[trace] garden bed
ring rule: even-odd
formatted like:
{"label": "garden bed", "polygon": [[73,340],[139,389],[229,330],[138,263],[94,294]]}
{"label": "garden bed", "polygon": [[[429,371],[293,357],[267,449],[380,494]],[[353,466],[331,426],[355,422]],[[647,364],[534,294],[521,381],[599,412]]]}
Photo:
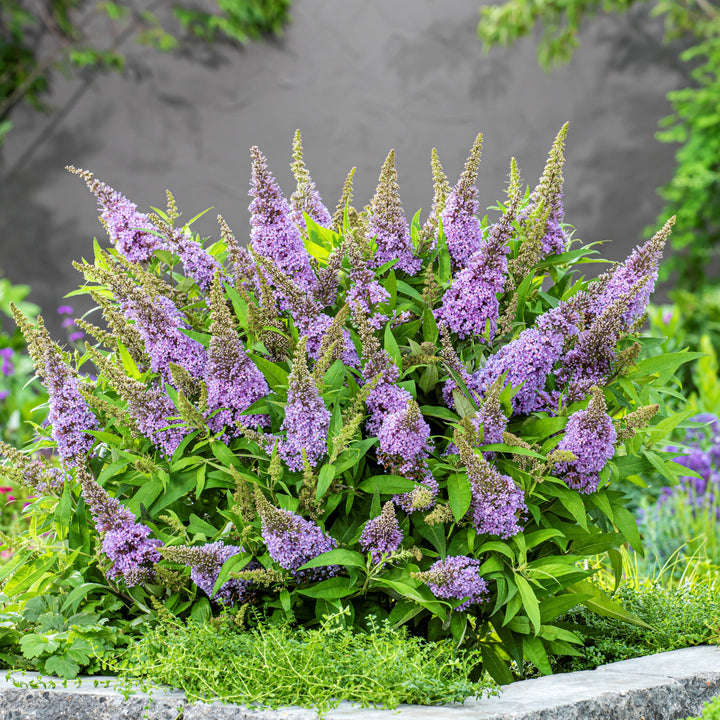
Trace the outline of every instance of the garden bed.
{"label": "garden bed", "polygon": [[[683,649],[605,665],[595,670],[555,675],[517,682],[504,688],[500,697],[429,707],[404,705],[395,710],[361,708],[344,702],[324,715],[327,720],[389,720],[396,717],[459,720],[622,720],[642,718],[646,720],[677,720],[699,714],[704,703],[720,693],[720,652],[717,647],[704,646]],[[159,689],[126,696],[114,687],[115,678],[86,678],[63,686],[60,682],[31,673],[0,681],[0,720],[171,720],[197,720],[208,718],[215,720],[309,720],[318,716],[315,711],[301,708],[253,709],[235,705],[185,703],[183,694],[175,690]],[[16,687],[21,683],[33,687]]]}

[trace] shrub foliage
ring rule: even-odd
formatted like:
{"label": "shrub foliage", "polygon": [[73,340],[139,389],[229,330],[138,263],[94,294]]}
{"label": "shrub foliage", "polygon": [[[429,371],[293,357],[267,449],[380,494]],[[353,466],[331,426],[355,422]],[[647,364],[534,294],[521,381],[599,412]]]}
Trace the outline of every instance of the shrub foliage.
{"label": "shrub foliage", "polygon": [[50,394],[48,435],[35,445],[55,447],[56,464],[4,448],[13,474],[36,489],[32,528],[3,572],[5,594],[17,604],[64,581],[65,602],[81,612],[83,597],[108,592],[123,602],[125,616],[141,622],[159,602],[177,617],[207,618],[217,609],[257,605],[270,619],[312,625],[333,614],[362,630],[370,617],[432,640],[448,637],[479,650],[485,667],[498,682],[511,681],[510,664],[527,661],[550,673],[549,656],[575,653],[579,635],[555,620],[575,606],[630,620],[631,616],[592,585],[584,558],[606,551],[619,569],[618,547],[627,541],[640,551],[639,535],[622,484],[654,471],[672,480],[684,470],[656,445],[681,419],[666,410],[674,371],[696,355],[687,351],[640,358],[653,339],[637,337],[671,224],[599,278],[588,282],[581,273],[596,253],[591,247],[574,247],[561,209],[564,126],[553,145],[536,190],[523,190],[514,160],[506,199],[481,218],[476,182],[482,136],[478,136],[458,183],[451,187],[433,151],[434,200],[424,224],[419,212],[408,223],[401,203],[392,151],[383,166],[375,196],[361,211],[352,206],[352,171],[333,214],[321,201],[304,161],[299,131],[292,147],[297,188],[287,202],[258,148],[252,148],[250,244],[243,247],[220,217],[220,240],[204,242],[183,223],[170,193],[166,210],[147,214],[88,172],[75,169],[96,197],[113,247],[95,246],[93,261],[76,264],[105,322],[75,321],[97,342],[72,355],[53,342],[41,322],[16,313],[38,371]]}

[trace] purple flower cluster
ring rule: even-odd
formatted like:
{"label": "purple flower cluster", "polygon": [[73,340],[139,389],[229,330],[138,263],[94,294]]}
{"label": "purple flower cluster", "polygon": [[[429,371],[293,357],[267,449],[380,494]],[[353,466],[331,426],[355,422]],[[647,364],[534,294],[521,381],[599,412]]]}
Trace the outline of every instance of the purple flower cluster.
{"label": "purple flower cluster", "polygon": [[299,580],[311,580],[336,574],[339,569],[336,565],[302,571],[297,569],[317,556],[336,548],[337,544],[334,538],[325,534],[317,524],[290,511],[276,508],[264,499],[257,496],[258,512],[261,518],[261,533],[271,558],[282,567],[290,571],[293,576]]}
{"label": "purple flower cluster", "polygon": [[410,399],[401,407],[385,415],[377,434],[379,445],[377,453],[378,461],[391,472],[417,481],[421,486],[409,492],[394,497],[394,501],[408,513],[418,510],[427,509],[433,505],[439,487],[429,470],[426,460],[432,448],[430,437],[430,428],[423,417],[416,402]]}
{"label": "purple flower cluster", "polygon": [[153,564],[162,559],[157,549],[163,542],[148,538],[151,532],[149,528],[137,522],[135,516],[116,499],[112,497],[99,485],[85,466],[78,466],[78,477],[81,483],[82,495],[95,519],[96,528],[103,534],[102,551],[113,563],[106,576],[112,579],[122,579],[128,588],[154,578]]}
{"label": "purple flower cluster", "polygon": [[596,387],[592,389],[592,395],[587,409],[578,411],[571,415],[566,426],[564,436],[557,447],[558,450],[572,452],[578,460],[557,464],[556,471],[561,474],[569,486],[583,493],[591,493],[598,489],[599,474],[614,454],[617,437],[615,426],[608,414],[602,390]]}
{"label": "purple flower cluster", "polygon": [[[226,545],[221,540],[201,546],[192,547],[184,546],[167,546],[162,553],[171,560],[180,562],[191,568],[191,580],[212,600],[229,605],[236,603],[241,604],[253,599],[254,591],[252,580],[232,579],[226,582],[213,594],[213,590],[223,565],[227,560],[242,551],[241,546]],[[245,569],[255,569],[261,566],[255,561],[251,561]]]}
{"label": "purple flower cluster", "polygon": [[520,521],[527,511],[523,492],[509,476],[502,474],[481,455],[476,453],[463,435],[456,430],[455,439],[461,460],[465,467],[470,485],[472,498],[470,507],[473,523],[478,533],[494,535],[508,539],[523,530]]}
{"label": "purple flower cluster", "polygon": [[193,238],[189,230],[185,231],[182,227],[172,233],[172,237],[168,248],[178,255],[182,263],[186,277],[192,278],[202,291],[208,291],[217,272],[219,272],[223,281],[228,280],[219,261],[207,252],[200,243]]}
{"label": "purple flower cluster", "polygon": [[359,543],[363,550],[370,552],[372,561],[375,565],[380,562],[383,555],[388,555],[397,551],[403,539],[403,534],[399,527],[393,502],[389,501],[383,506],[381,514],[367,522],[359,539]]}
{"label": "purple flower cluster", "polygon": [[0,349],[0,372],[5,377],[9,376],[14,374],[14,365],[12,361],[14,354],[13,348],[7,347]]}
{"label": "purple flower cluster", "polygon": [[250,194],[254,199],[250,205],[251,221],[251,243],[253,251],[273,262],[298,285],[307,292],[314,294],[317,284],[317,280],[311,266],[300,232],[291,219],[290,208],[283,196],[279,186],[268,168],[266,159],[256,146],[251,151],[252,161],[252,176]]}
{"label": "purple flower cluster", "polygon": [[111,579],[122,579],[128,587],[139,584],[148,579],[148,571],[150,565],[159,561],[161,557],[157,549],[163,543],[159,540],[149,538],[151,531],[147,526],[135,522],[134,517],[132,522],[117,524],[105,532],[102,542],[102,551],[113,563],[112,567],[107,571],[107,577]]}
{"label": "purple flower cluster", "polygon": [[488,590],[487,582],[479,576],[479,560],[465,556],[449,556],[437,561],[425,572],[413,574],[427,584],[436,597],[446,599],[458,599],[464,601],[454,609],[461,612],[474,604],[485,601]]}
{"label": "purple flower cluster", "polygon": [[646,308],[651,294],[654,289],[664,246],[674,221],[674,216],[666,224],[654,237],[635,249],[633,253],[621,264],[617,265],[610,275],[603,278],[597,285],[598,290],[593,294],[593,312],[598,315],[608,308],[620,298],[631,293],[639,283],[643,283],[642,288],[634,293],[634,299],[623,315],[624,325],[629,326],[642,315]]}
{"label": "purple flower cluster", "polygon": [[507,273],[507,254],[509,250],[507,243],[511,236],[513,227],[514,212],[507,212],[500,221],[492,227],[476,252],[470,257],[468,265],[457,274],[448,290],[444,293],[442,309],[437,313],[447,324],[449,328],[461,338],[471,338],[484,341],[483,336],[488,325],[490,342],[494,338],[499,314],[499,303],[497,295],[503,290]]}
{"label": "purple flower cluster", "polygon": [[106,184],[95,179],[92,173],[68,167],[70,171],[80,175],[97,198],[102,221],[108,231],[111,240],[119,252],[131,262],[146,262],[152,257],[154,250],[162,247],[163,241],[158,235],[155,227],[146,214],[137,211],[137,205],[131,202],[124,196]]}
{"label": "purple flower cluster", "polygon": [[243,412],[255,402],[269,393],[269,388],[264,376],[250,359],[234,328],[231,315],[222,301],[215,303],[215,290],[213,290],[213,310],[216,314],[211,325],[211,338],[207,354],[207,363],[204,370],[204,379],[207,391],[207,426],[215,433],[227,428],[230,435],[236,435],[238,423],[248,426],[269,426],[269,419],[267,415],[242,415]]}
{"label": "purple flower cluster", "polygon": [[487,473],[484,478],[471,477],[472,498],[470,511],[478,533],[498,536],[505,539],[513,536],[522,531],[520,519],[527,511],[523,492],[508,475],[501,474],[492,468],[492,473]]}
{"label": "purple flower cluster", "polygon": [[[140,395],[128,399],[128,407],[130,414],[136,422],[141,432],[163,451],[167,457],[171,457],[188,431],[185,427],[179,424],[178,413],[170,398],[156,385],[151,385]],[[168,427],[172,425],[179,425],[176,427]]]}
{"label": "purple flower cluster", "polygon": [[471,258],[480,248],[483,236],[481,225],[476,216],[479,208],[478,192],[476,186],[478,167],[480,159],[482,136],[478,135],[461,177],[446,199],[444,208],[441,214],[442,225],[454,273],[466,267]]}
{"label": "purple flower cluster", "polygon": [[577,311],[574,298],[559,305],[538,318],[536,326],[523,330],[518,338],[503,346],[487,360],[486,364],[474,377],[474,383],[484,391],[506,372],[506,383],[514,387],[522,386],[511,402],[514,412],[521,414],[527,414],[539,408],[543,402],[542,392],[545,385],[546,378],[563,355],[565,342],[577,333],[576,319]]}
{"label": "purple flower cluster", "polygon": [[278,452],[291,470],[301,470],[304,464],[303,451],[310,465],[315,466],[321,457],[327,453],[327,438],[331,416],[318,389],[308,372],[305,353],[305,345],[303,341],[299,346],[294,359],[292,371],[288,379],[289,385],[288,398],[282,428],[286,434],[285,439],[279,443]]}
{"label": "purple flower cluster", "polygon": [[146,351],[150,358],[152,370],[161,374],[165,382],[172,382],[169,366],[171,362],[183,366],[193,377],[201,377],[207,360],[206,352],[202,344],[183,333],[189,327],[182,313],[170,299],[161,295],[141,297],[139,288],[135,297],[121,298],[121,307],[127,318],[133,321],[144,342]]}
{"label": "purple flower cluster", "polygon": [[376,240],[378,247],[374,259],[374,266],[378,267],[389,261],[398,259],[397,268],[412,276],[420,270],[421,262],[419,258],[413,255],[409,226],[406,219],[400,199],[394,160],[394,151],[391,150],[382,168],[377,189],[371,205],[368,221],[368,237]]}
{"label": "purple flower cluster", "polygon": [[80,381],[72,372],[56,348],[51,346],[45,349],[43,366],[39,369],[49,393],[49,405],[48,420],[52,427],[52,437],[56,441],[58,454],[65,465],[72,466],[84,455],[88,452],[94,443],[94,438],[86,432],[97,429],[98,425],[96,417],[89,408],[79,389]]}

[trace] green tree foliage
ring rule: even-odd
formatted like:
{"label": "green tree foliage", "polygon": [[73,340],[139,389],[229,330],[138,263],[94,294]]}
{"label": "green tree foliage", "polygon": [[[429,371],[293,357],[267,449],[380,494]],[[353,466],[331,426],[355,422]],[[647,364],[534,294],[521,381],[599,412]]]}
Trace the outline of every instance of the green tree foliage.
{"label": "green tree foliage", "polygon": [[[676,286],[692,289],[719,281],[717,261],[720,250],[720,134],[717,129],[720,124],[720,13],[708,0],[656,0],[650,14],[664,17],[667,41],[679,38],[689,38],[693,45],[682,52],[680,58],[692,67],[689,86],[667,94],[674,113],[660,121],[660,132],[656,135],[661,142],[681,144],[676,153],[677,166],[674,177],[658,191],[667,203],[659,217],[675,214],[678,218],[671,243],[676,253],[665,262],[662,276],[666,279],[675,272]],[[624,12],[638,0],[509,0],[506,4],[481,8],[478,35],[486,46],[510,45],[539,26],[543,33],[538,46],[538,62],[546,69],[569,61],[579,44],[578,33],[584,20],[601,12]]]}
{"label": "green tree foliage", "polygon": [[[39,110],[46,109],[43,99],[50,89],[53,76],[58,72],[68,76],[90,70],[103,72],[124,70],[126,60],[121,46],[130,39],[163,51],[175,50],[186,38],[194,36],[208,42],[227,41],[245,43],[271,33],[279,34],[288,17],[290,0],[210,0],[200,4],[183,0],[173,3],[163,0],[121,0],[117,2],[93,0],[0,0],[0,144],[12,125],[9,117],[16,106],[23,102]],[[169,14],[161,12],[171,8],[173,20],[170,24],[160,21]]]}

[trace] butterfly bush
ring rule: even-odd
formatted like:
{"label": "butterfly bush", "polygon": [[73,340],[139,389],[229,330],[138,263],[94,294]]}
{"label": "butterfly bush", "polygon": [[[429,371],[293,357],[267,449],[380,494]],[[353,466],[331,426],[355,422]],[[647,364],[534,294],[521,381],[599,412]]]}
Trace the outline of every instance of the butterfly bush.
{"label": "butterfly bush", "polygon": [[111,244],[96,243],[92,260],[75,263],[99,312],[77,321],[88,341],[72,355],[51,341],[42,322],[15,313],[50,397],[50,424],[39,433],[36,447],[56,447],[58,459],[44,465],[4,446],[9,472],[44,496],[36,526],[63,546],[83,579],[117,590],[131,616],[163,603],[177,613],[197,616],[252,604],[283,619],[306,624],[336,612],[361,626],[369,615],[412,624],[416,632],[478,644],[497,679],[507,681],[508,664],[529,659],[544,671],[548,654],[570,652],[579,636],[552,623],[562,610],[587,601],[593,592],[585,556],[640,540],[623,491],[624,478],[663,467],[671,477],[684,472],[657,443],[669,423],[664,391],[688,353],[644,358],[639,330],[673,220],[623,262],[588,280],[597,251],[574,240],[562,210],[565,126],[554,141],[543,175],[533,192],[524,187],[513,159],[506,198],[484,216],[476,184],[483,140],[478,135],[458,181],[452,185],[432,150],[433,200],[427,217],[405,215],[392,150],[381,170],[376,192],[363,209],[354,208],[351,170],[333,212],[324,203],[305,163],[299,131],[292,144],[295,189],[287,199],[259,147],[251,148],[249,243],[244,247],[220,216],[218,239],[202,240],[184,223],[170,192],[166,210],[144,211],[88,172],[75,169],[96,197]]}

